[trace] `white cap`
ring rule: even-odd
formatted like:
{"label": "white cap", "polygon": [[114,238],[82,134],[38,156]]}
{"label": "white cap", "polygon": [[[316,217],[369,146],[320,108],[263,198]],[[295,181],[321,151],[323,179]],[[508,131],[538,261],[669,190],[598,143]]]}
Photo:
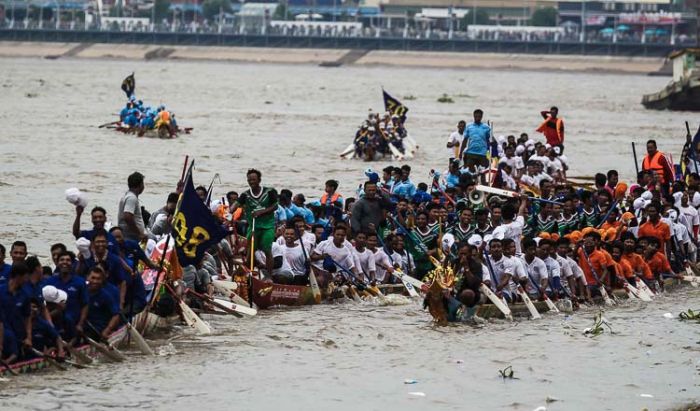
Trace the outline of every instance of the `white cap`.
{"label": "white cap", "polygon": [[550,149],[552,146],[548,143],[546,143],[545,146],[546,149]]}
{"label": "white cap", "polygon": [[88,203],[85,194],[81,192],[78,188],[70,188],[65,191],[66,200],[70,203],[76,206],[80,206],[84,208],[86,207]]}
{"label": "white cap", "polygon": [[556,155],[558,155],[562,152],[561,151],[560,147],[557,146],[556,148],[555,146],[553,150]]}
{"label": "white cap", "polygon": [[692,199],[692,203],[691,201],[693,207],[697,207],[700,206],[700,194],[699,192],[695,192]]}
{"label": "white cap", "polygon": [[525,151],[525,146],[521,145],[518,145],[515,150],[515,155],[519,155],[518,156],[522,155]]}
{"label": "white cap", "polygon": [[525,142],[525,146],[530,147],[535,145],[535,141],[533,139],[529,139]]}
{"label": "white cap", "polygon": [[42,294],[43,298],[46,302],[53,303],[65,303],[67,300],[67,293],[51,285],[49,285],[42,288]]}
{"label": "white cap", "polygon": [[633,203],[633,208],[636,210],[642,209],[646,206],[646,202],[642,197],[635,199]]}
{"label": "white cap", "polygon": [[645,201],[649,201],[653,199],[653,195],[650,191],[646,191],[642,193],[641,198],[645,200]]}
{"label": "white cap", "polygon": [[442,249],[445,251],[449,251],[455,242],[455,239],[452,233],[447,233],[443,235],[442,242]]}
{"label": "white cap", "polygon": [[505,136],[504,135],[500,135],[496,137],[496,141],[500,144],[502,144],[506,142],[507,141]]}
{"label": "white cap", "polygon": [[75,243],[76,247],[82,256],[87,259],[91,256],[90,247],[91,243],[88,239],[84,237],[81,237],[77,239]]}
{"label": "white cap", "polygon": [[482,244],[483,240],[481,236],[478,234],[472,234],[474,235],[470,236],[468,240],[467,239],[468,244],[473,246],[478,247]]}
{"label": "white cap", "polygon": [[667,214],[668,218],[674,222],[676,222],[678,217],[678,213],[673,209],[669,209],[667,212]]}

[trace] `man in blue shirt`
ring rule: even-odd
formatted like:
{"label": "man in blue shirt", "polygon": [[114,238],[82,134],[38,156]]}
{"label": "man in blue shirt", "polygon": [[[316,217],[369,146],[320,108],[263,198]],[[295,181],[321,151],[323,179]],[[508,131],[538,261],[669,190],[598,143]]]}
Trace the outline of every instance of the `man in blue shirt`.
{"label": "man in blue shirt", "polygon": [[[57,258],[57,264],[58,274],[53,276],[47,280],[45,285],[53,286],[58,289],[64,291],[67,295],[65,306],[61,315],[63,322],[61,329],[64,339],[70,341],[75,335],[75,328],[78,323],[83,322],[87,316],[88,306],[88,297],[85,279],[74,274],[73,269],[73,260],[70,252],[64,251]],[[52,318],[57,314],[52,311]],[[54,320],[55,324],[62,322]]]}
{"label": "man in blue shirt", "polygon": [[0,309],[3,313],[4,318],[5,338],[14,337],[16,342],[31,346],[31,337],[28,333],[29,319],[30,314],[29,299],[21,289],[24,284],[27,280],[29,270],[25,264],[21,263],[13,264],[9,277],[8,282],[0,287]]}
{"label": "man in blue shirt", "polygon": [[107,339],[116,328],[119,323],[119,318],[120,310],[118,301],[104,288],[105,282],[105,272],[99,267],[93,267],[89,272],[87,279],[89,300],[87,320],[78,324],[78,329],[85,329],[88,335],[102,339]]}
{"label": "man in blue shirt", "polygon": [[393,186],[392,195],[399,198],[405,198],[411,200],[416,192],[416,186],[411,182],[410,177],[411,167],[407,165],[403,165],[401,168],[401,172],[402,172],[400,181],[396,182]]}
{"label": "man in blue shirt", "polygon": [[477,167],[487,168],[490,165],[486,155],[488,151],[491,134],[491,128],[487,125],[482,123],[483,113],[482,109],[478,109],[473,112],[474,121],[468,124],[464,132],[464,138],[461,145],[460,151],[466,167],[473,173],[477,172]]}
{"label": "man in blue shirt", "polygon": [[[80,230],[81,220],[81,216],[84,210],[82,206],[76,205],[76,216],[73,223],[72,232],[76,239],[83,237],[92,242],[95,232],[105,230],[104,226],[107,220],[106,215],[106,210],[98,205],[91,210],[91,219],[93,226],[91,230]],[[111,252],[118,253],[118,247],[114,238],[110,233],[107,234],[108,245]]]}
{"label": "man in blue shirt", "polygon": [[[125,269],[125,265],[119,255],[111,252],[107,246],[107,233],[103,230],[96,232],[93,236],[92,245],[93,255],[86,259],[81,258],[78,273],[86,276],[93,267],[100,266],[104,271],[106,277],[105,282],[113,285],[116,289],[116,297],[119,307],[123,307],[125,302],[127,287],[127,276],[131,275],[132,271],[130,268],[128,273]],[[106,291],[112,291],[105,284]]]}
{"label": "man in blue shirt", "polygon": [[6,283],[9,277],[11,266],[10,264],[5,263],[6,251],[5,247],[0,243],[0,286]]}

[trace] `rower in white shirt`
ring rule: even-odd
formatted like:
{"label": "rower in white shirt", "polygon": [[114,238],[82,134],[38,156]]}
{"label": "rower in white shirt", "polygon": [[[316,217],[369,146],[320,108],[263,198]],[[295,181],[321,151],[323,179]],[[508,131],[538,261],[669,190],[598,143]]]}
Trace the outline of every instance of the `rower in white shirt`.
{"label": "rower in white shirt", "polygon": [[384,247],[378,247],[379,243],[379,239],[375,233],[369,233],[367,236],[367,244],[369,249],[374,252],[376,272],[375,277],[375,281],[380,284],[393,282],[392,274],[397,266],[400,264],[401,256],[393,250],[394,245],[397,240],[393,234],[388,235],[384,241]]}
{"label": "rower in white shirt", "polygon": [[501,239],[494,238],[489,241],[489,249],[490,255],[484,257],[488,270],[483,275],[483,282],[493,290],[498,297],[503,297],[509,302],[514,302],[515,286],[512,281],[515,271],[515,264],[510,257],[504,256]]}
{"label": "rower in white shirt", "polygon": [[355,245],[353,251],[353,255],[355,263],[362,281],[367,282],[374,282],[376,273],[375,256],[373,252],[366,247],[367,237],[365,233],[360,232],[355,235]]}

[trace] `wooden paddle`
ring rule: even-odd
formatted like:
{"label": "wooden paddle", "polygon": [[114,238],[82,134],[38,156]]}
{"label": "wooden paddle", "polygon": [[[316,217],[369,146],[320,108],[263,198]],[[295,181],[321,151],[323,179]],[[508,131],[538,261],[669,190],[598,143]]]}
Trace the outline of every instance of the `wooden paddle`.
{"label": "wooden paddle", "polygon": [[[214,299],[208,296],[209,295],[204,295],[199,293],[194,290],[188,288],[184,293],[191,295],[203,302],[208,303],[222,310],[227,313],[235,316],[239,318],[244,317],[239,312],[235,311],[232,307],[219,303]],[[228,303],[231,305],[236,306],[232,303]]]}
{"label": "wooden paddle", "polygon": [[296,235],[303,253],[305,265],[306,274],[308,275],[310,285],[313,295],[316,304],[320,304],[322,296],[320,288],[318,284],[317,279],[313,271],[310,266],[309,260],[300,232],[295,225],[294,230]]}
{"label": "wooden paddle", "polygon": [[93,359],[89,357],[89,356],[73,347],[72,345],[62,340],[63,345],[74,359],[85,364],[93,364]]}
{"label": "wooden paddle", "polygon": [[[489,300],[503,313],[506,319],[513,320],[512,313],[507,304],[502,301],[486,284],[482,282],[479,289],[482,293],[486,295]],[[493,270],[488,252],[484,250],[483,255],[486,262],[487,268],[491,277],[491,280],[495,287],[497,283],[494,271]]]}
{"label": "wooden paddle", "polygon": [[527,308],[530,313],[533,320],[542,318],[541,316],[532,302],[527,294],[520,285],[517,288],[517,292],[523,301]]}
{"label": "wooden paddle", "polygon": [[129,334],[131,339],[135,342],[140,351],[144,354],[150,356],[154,356],[155,354],[151,347],[147,343],[144,338],[141,334],[127,319],[123,314],[122,319],[126,324],[127,330]]}
{"label": "wooden paddle", "polygon": [[10,366],[7,362],[0,358],[0,365],[2,365],[11,375],[15,376],[19,376],[20,374]]}
{"label": "wooden paddle", "polygon": [[[91,323],[90,321],[86,321],[86,323],[98,337],[99,343],[86,336],[90,344],[104,354],[113,359],[119,362],[126,360],[126,356],[120,351],[116,348],[110,345],[108,340],[101,336],[101,335]],[[92,342],[94,342],[99,345],[93,345]],[[106,352],[101,349],[107,350]],[[99,347],[101,344],[101,348]]]}
{"label": "wooden paddle", "polygon": [[186,324],[190,327],[194,329],[200,334],[206,335],[207,334],[211,334],[212,330],[210,326],[204,322],[201,318],[196,315],[192,310],[175,292],[167,283],[165,285],[167,290],[169,291],[171,295],[177,302],[183,318]]}
{"label": "wooden paddle", "polygon": [[58,362],[58,360],[52,356],[43,353],[36,349],[32,347],[30,347],[31,352],[36,355],[36,356],[41,357],[46,360],[49,364],[58,369],[61,371],[67,371],[68,368]]}
{"label": "wooden paddle", "polygon": [[99,343],[91,338],[86,336],[85,337],[89,344],[99,352],[103,354],[108,360],[115,362],[120,362],[125,361],[123,357],[118,355],[107,347],[106,345]]}

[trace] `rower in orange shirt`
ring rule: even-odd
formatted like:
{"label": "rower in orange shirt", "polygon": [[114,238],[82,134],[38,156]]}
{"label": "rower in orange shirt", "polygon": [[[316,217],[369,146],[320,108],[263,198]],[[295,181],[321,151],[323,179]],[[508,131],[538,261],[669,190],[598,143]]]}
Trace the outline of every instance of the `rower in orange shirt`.
{"label": "rower in orange shirt", "polygon": [[[636,242],[634,235],[628,232],[629,233],[624,233],[621,239],[624,245],[623,255],[621,256],[621,260],[625,261],[632,269],[634,274],[644,280],[651,282],[655,279],[649,266],[641,255],[635,252]],[[636,288],[636,277],[628,279]]]}
{"label": "rower in orange shirt", "polygon": [[648,237],[647,240],[648,244],[646,247],[644,252],[646,261],[649,266],[658,287],[649,287],[655,290],[653,291],[663,290],[663,284],[664,276],[671,277],[676,277],[672,270],[666,255],[659,250],[659,243],[657,239],[653,237]]}
{"label": "rower in orange shirt", "polygon": [[661,220],[660,211],[661,207],[660,203],[656,201],[652,201],[645,209],[648,218],[647,221],[640,226],[637,235],[638,238],[647,237],[652,237],[657,239],[659,243],[659,250],[664,254],[666,250],[666,243],[670,241],[671,237],[670,226]]}
{"label": "rower in orange shirt", "polygon": [[586,299],[590,302],[592,294],[591,288],[599,293],[598,289],[602,284],[604,287],[608,279],[608,271],[607,267],[608,259],[602,251],[596,249],[596,240],[600,240],[600,235],[596,232],[589,232],[584,237],[583,246],[577,250],[578,263],[584,273],[588,287],[586,289]]}

